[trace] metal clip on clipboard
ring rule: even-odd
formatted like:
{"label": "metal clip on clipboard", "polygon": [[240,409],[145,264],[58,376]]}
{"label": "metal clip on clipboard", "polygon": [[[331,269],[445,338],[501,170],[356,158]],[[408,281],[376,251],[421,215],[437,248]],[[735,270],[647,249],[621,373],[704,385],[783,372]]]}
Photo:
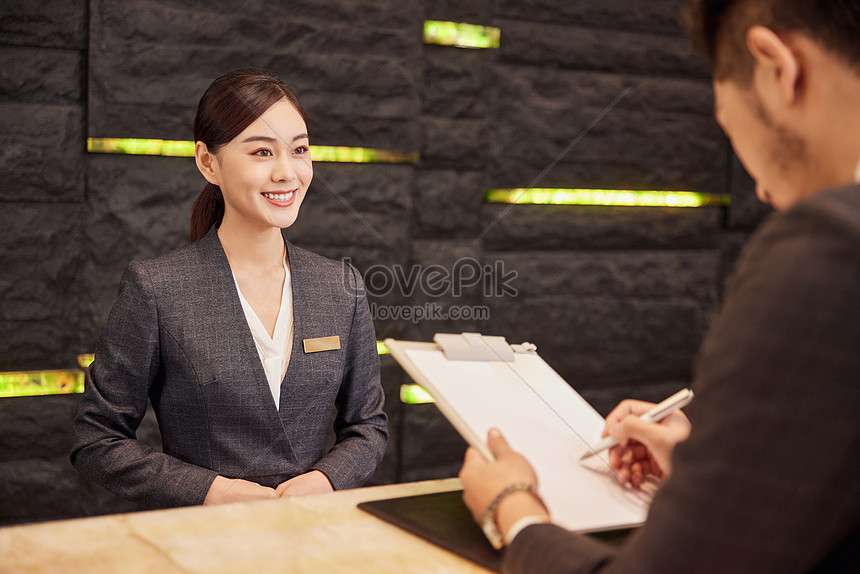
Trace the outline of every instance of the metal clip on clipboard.
{"label": "metal clip on clipboard", "polygon": [[453,334],[437,333],[434,337],[434,342],[440,346],[447,360],[460,360],[502,362],[513,362],[515,353],[536,353],[536,346],[527,342],[517,345],[509,345],[503,336],[485,336],[478,333],[465,332],[460,334]]}

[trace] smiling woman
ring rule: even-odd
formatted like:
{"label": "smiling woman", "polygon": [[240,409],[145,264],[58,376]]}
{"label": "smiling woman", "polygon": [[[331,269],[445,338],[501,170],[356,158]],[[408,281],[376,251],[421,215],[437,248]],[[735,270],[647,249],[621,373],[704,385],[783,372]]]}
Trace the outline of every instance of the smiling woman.
{"label": "smiling woman", "polygon": [[[308,494],[358,486],[372,474],[384,451],[387,432],[374,331],[360,274],[351,266],[310,253],[287,242],[281,231],[295,222],[313,176],[305,113],[294,92],[277,78],[263,71],[241,70],[218,78],[201,98],[194,126],[197,167],[208,182],[191,210],[190,245],[151,260],[133,262],[124,275],[119,294],[87,374],[86,388],[76,422],[72,462],[83,475],[145,508],[218,503]],[[136,431],[150,399],[162,434],[163,452],[156,452],[136,440]],[[336,408],[334,447],[326,451],[324,444],[331,413]]]}

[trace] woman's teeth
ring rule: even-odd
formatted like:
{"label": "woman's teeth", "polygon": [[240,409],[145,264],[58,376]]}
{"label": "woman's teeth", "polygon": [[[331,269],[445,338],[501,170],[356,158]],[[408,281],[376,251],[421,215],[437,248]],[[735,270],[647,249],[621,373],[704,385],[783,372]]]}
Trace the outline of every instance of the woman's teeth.
{"label": "woman's teeth", "polygon": [[267,198],[274,201],[287,201],[293,198],[295,192],[291,192],[287,193],[264,193],[263,195]]}

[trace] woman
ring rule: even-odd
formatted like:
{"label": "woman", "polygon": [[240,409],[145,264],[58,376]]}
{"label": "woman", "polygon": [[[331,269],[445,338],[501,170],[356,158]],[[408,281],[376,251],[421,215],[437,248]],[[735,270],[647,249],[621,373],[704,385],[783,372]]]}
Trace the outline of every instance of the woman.
{"label": "woman", "polygon": [[[131,263],[121,282],[119,295],[98,345],[76,421],[72,463],[85,476],[144,508],[220,503],[316,493],[358,486],[371,475],[386,449],[387,433],[374,332],[360,276],[353,267],[310,253],[287,242],[280,231],[294,223],[313,176],[304,110],[293,91],[272,75],[256,70],[242,70],[217,78],[200,100],[194,126],[197,166],[208,182],[193,207],[190,245],[154,259]],[[159,422],[164,452],[158,452],[136,440],[135,433],[150,398]],[[334,405],[336,444],[325,453],[324,440]]]}

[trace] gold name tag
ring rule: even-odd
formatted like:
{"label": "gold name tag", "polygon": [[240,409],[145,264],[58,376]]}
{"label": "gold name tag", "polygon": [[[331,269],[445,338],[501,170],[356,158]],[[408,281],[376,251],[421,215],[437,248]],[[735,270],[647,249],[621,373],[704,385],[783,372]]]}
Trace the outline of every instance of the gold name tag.
{"label": "gold name tag", "polygon": [[330,337],[325,337],[306,339],[303,340],[303,344],[305,353],[309,353],[341,349],[339,336],[328,336]]}

